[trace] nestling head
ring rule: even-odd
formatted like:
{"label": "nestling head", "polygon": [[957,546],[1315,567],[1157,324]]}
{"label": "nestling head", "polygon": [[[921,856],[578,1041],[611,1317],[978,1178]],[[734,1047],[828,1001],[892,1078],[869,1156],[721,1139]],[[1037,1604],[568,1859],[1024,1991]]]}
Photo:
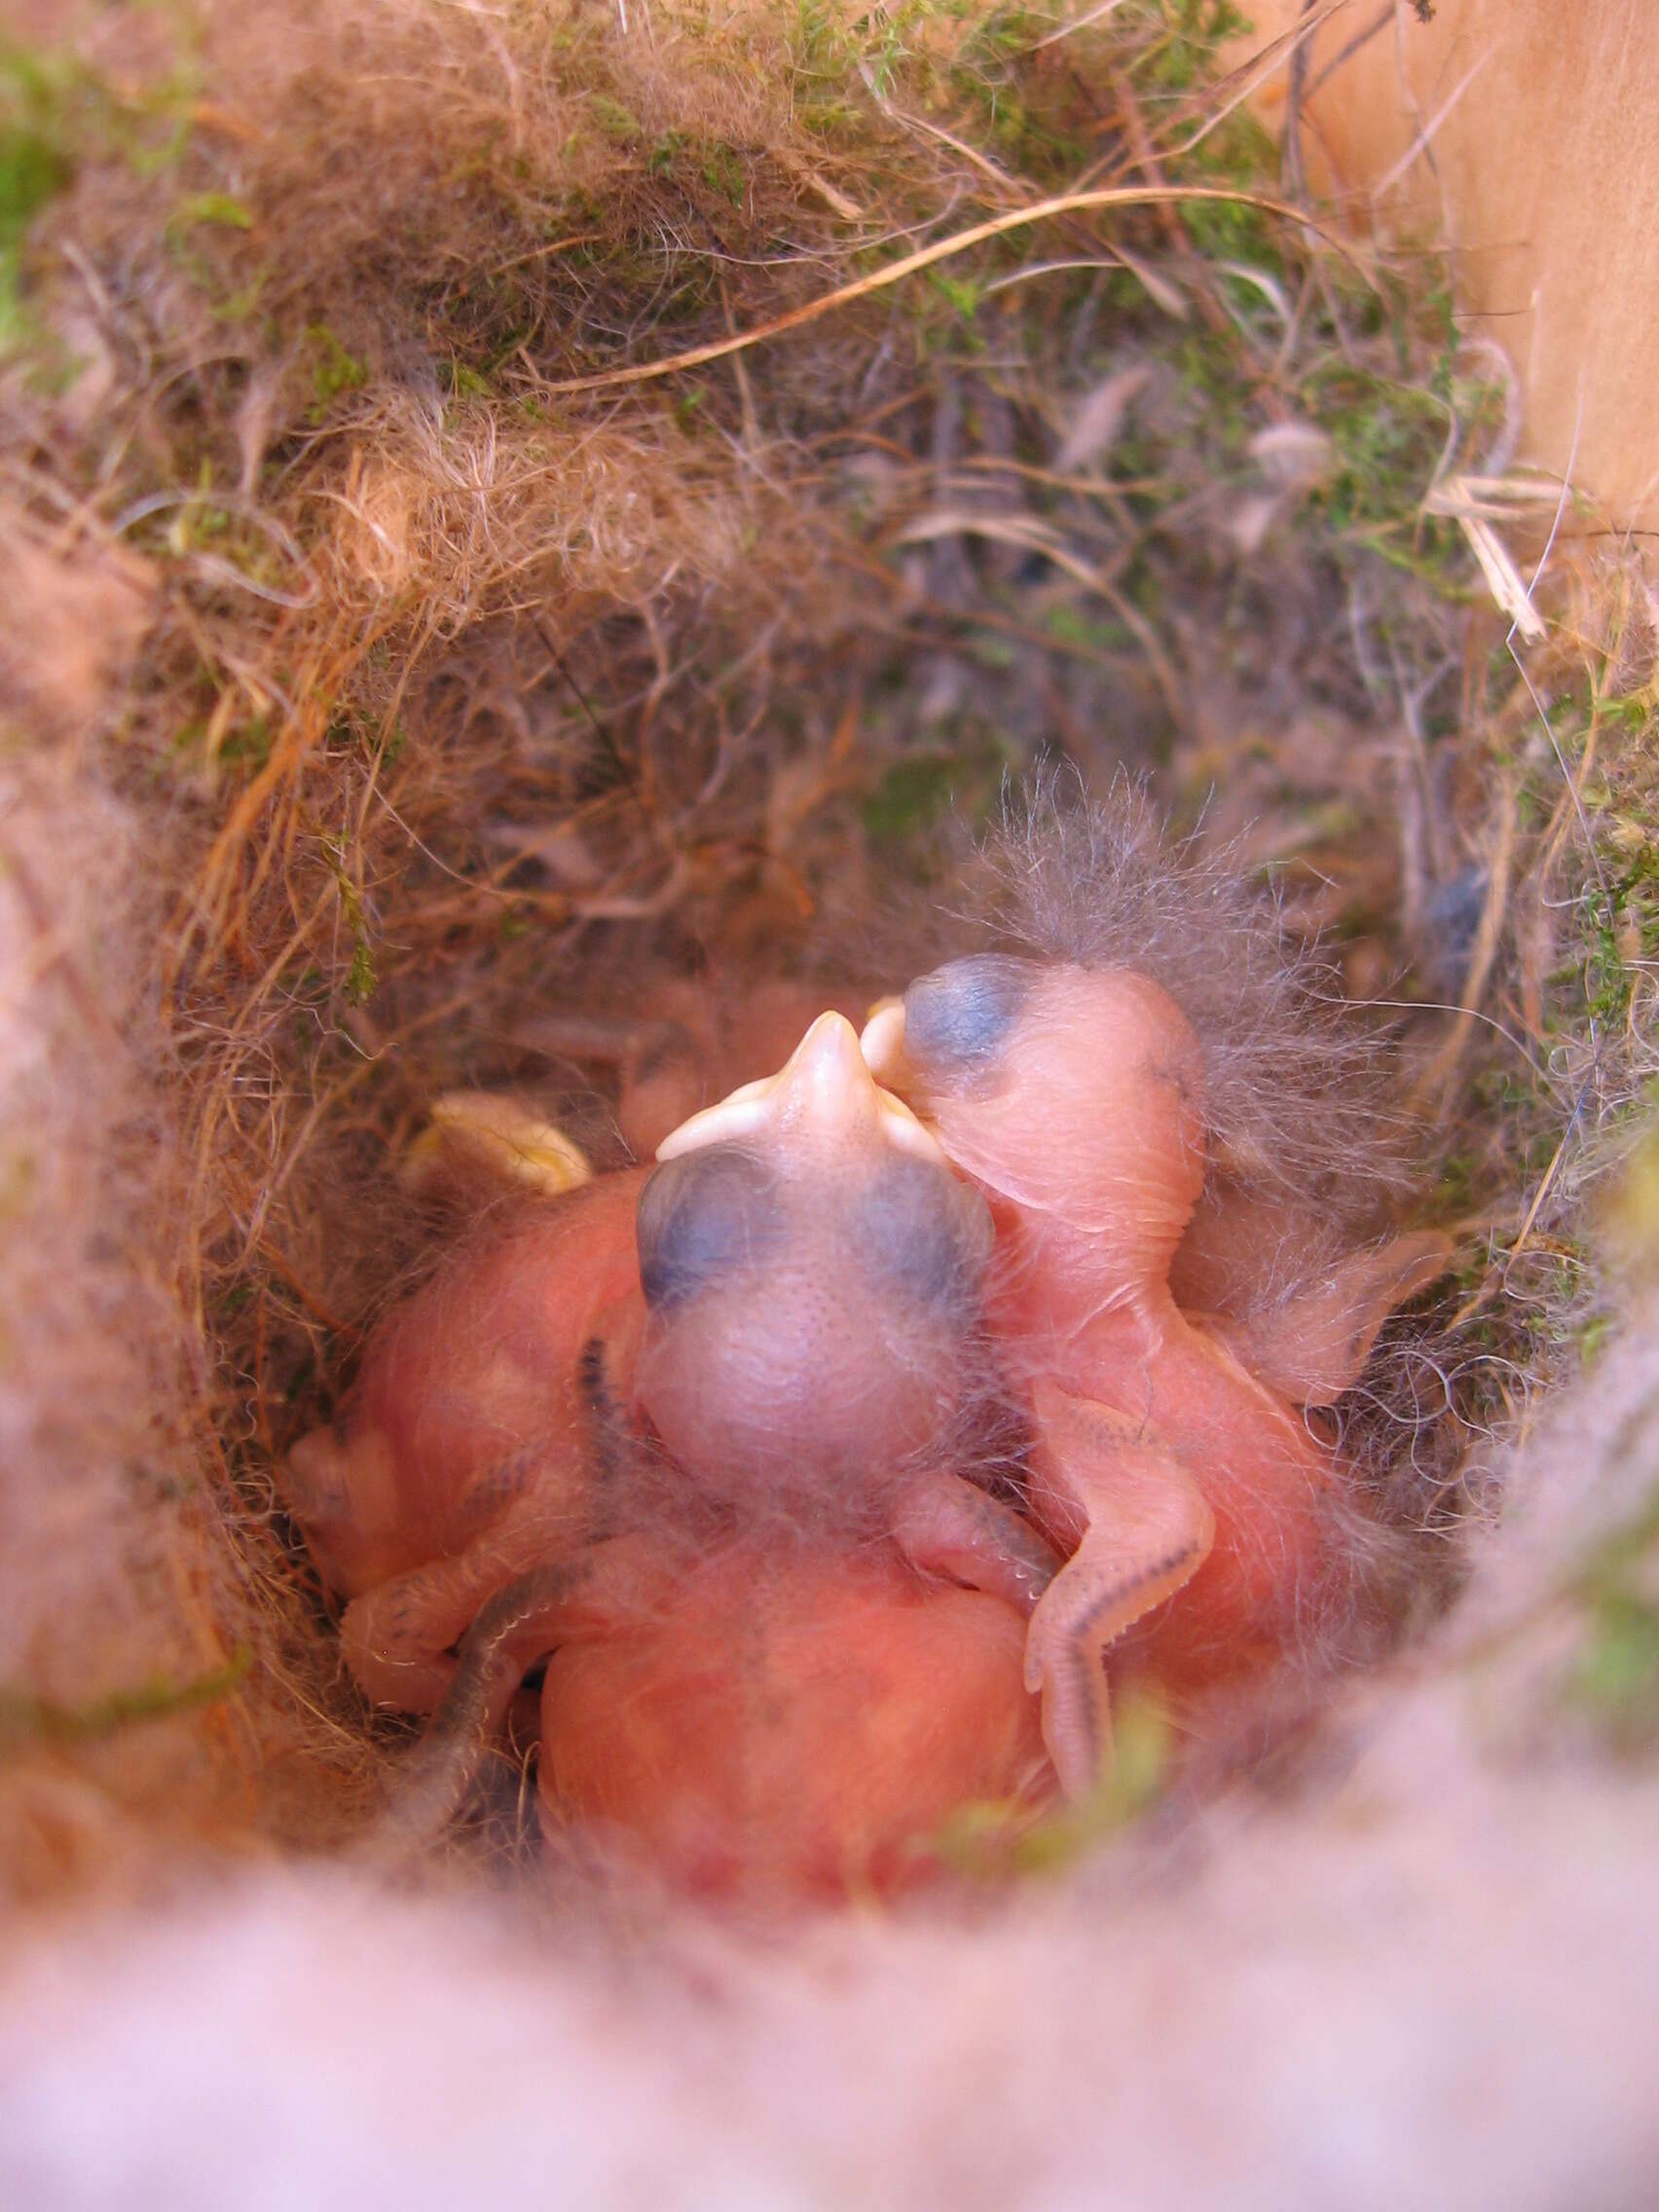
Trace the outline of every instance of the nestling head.
{"label": "nestling head", "polygon": [[1203,1063],[1198,1039],[1175,1002],[1153,980],[1126,968],[1092,969],[1001,955],[980,955],[953,961],[913,981],[902,997],[878,1007],[863,1034],[863,1049],[875,1080],[905,1100],[955,1165],[1012,1207],[1106,1240],[1126,1275],[1161,1281],[1202,1187],[1204,1172]]}
{"label": "nestling head", "polygon": [[848,1020],[831,1013],[818,1018],[782,1071],[694,1117],[665,1142],[640,1199],[637,1239],[647,1315],[637,1373],[635,1399],[676,1459],[717,1495],[788,1494],[794,1487],[862,1486],[945,1445],[974,1382],[982,1277],[993,1240],[988,1209],[907,1108],[874,1084]]}

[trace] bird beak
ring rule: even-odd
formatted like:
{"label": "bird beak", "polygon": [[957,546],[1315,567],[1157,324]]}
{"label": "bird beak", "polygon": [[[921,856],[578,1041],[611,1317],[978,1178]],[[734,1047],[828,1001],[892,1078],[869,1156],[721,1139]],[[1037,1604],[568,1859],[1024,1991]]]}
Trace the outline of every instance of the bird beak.
{"label": "bird beak", "polygon": [[901,1087],[905,1071],[903,1047],[905,1022],[903,1003],[900,997],[887,997],[877,1002],[871,1009],[860,1040],[861,1052],[874,1080],[895,1091]]}
{"label": "bird beak", "polygon": [[898,1149],[943,1164],[945,1158],[935,1140],[901,1100],[875,1083],[851,1023],[840,1014],[829,1011],[816,1019],[780,1073],[743,1087],[722,1101],[696,1114],[670,1134],[657,1149],[657,1160],[668,1161],[708,1145],[751,1139],[764,1132],[794,1141],[818,1133],[840,1140],[864,1131]]}

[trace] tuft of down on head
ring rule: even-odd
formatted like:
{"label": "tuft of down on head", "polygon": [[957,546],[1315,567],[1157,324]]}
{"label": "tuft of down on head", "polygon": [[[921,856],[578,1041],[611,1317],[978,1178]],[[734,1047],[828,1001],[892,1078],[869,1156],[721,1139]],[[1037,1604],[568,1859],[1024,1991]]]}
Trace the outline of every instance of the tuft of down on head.
{"label": "tuft of down on head", "polygon": [[[1387,1228],[1411,1186],[1412,1128],[1389,1089],[1393,1060],[1385,1040],[1345,1001],[1334,968],[1286,933],[1274,897],[1229,848],[1208,846],[1199,835],[1174,840],[1142,786],[1124,776],[1101,800],[1086,797],[1079,783],[1051,770],[1005,793],[1000,813],[962,868],[962,890],[937,929],[938,958],[969,952],[1138,973],[1167,992],[1197,1039],[1201,1070],[1206,1175],[1194,1229],[1176,1261],[1177,1289],[1186,1271],[1190,1303],[1226,1308],[1288,1295],[1343,1253]],[[1231,1234],[1248,1211],[1249,1235]]]}

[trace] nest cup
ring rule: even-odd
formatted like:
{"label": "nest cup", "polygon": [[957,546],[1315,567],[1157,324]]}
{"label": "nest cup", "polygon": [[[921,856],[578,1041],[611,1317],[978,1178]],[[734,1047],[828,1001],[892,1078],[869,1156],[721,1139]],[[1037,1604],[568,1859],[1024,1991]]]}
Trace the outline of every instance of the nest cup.
{"label": "nest cup", "polygon": [[[1604,1310],[1583,1234],[1588,1177],[1630,1144],[1646,1065],[1645,602],[1613,561],[1556,556],[1560,620],[1520,660],[1446,481],[1491,458],[1513,397],[1490,359],[1459,353],[1433,261],[1338,244],[1282,200],[1275,154],[1239,101],[1204,10],[1133,10],[1051,44],[975,10],[890,38],[874,17],[654,7],[646,26],[539,6],[506,19],[365,0],[342,13],[217,7],[183,34],[143,10],[87,10],[24,28],[1,62],[19,209],[0,222],[5,596],[4,1069],[0,1867],[18,1903],[166,1884],[187,1858],[331,1852],[361,1831],[409,1741],[344,1677],[331,1609],[272,1481],[293,1438],[333,1412],[372,1326],[500,1191],[413,1197],[399,1165],[436,1100],[461,1088],[507,1090],[612,1165],[620,1061],[672,1002],[721,1050],[779,977],[865,1003],[956,950],[992,947],[1146,966],[1210,1043],[1220,1173],[1318,1209],[1337,1239],[1409,1209],[1456,1240],[1456,1276],[1386,1340],[1340,1420],[1366,1493],[1366,1656],[1433,1620],[1455,1594],[1492,1494],[1493,1453]],[[523,1792],[507,1787],[478,1855],[529,1844]],[[1244,1756],[1281,1730],[1243,1715]]]}

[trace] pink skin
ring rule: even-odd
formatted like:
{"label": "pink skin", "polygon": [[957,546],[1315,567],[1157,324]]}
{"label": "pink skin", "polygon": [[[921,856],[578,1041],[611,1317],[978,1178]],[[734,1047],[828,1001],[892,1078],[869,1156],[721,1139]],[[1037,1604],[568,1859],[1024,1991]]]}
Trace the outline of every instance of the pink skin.
{"label": "pink skin", "polygon": [[[586,1654],[555,1669],[575,1714],[549,1754],[573,1798],[662,1845],[698,1786],[689,1760],[664,1766],[617,1713],[673,1716],[685,1744],[727,1745],[709,1769],[709,1817],[740,1871],[768,1858],[787,1888],[818,1880],[828,1852],[866,1860],[964,1795],[1003,1788],[1017,1745],[1023,1775],[1036,1753],[1018,1664],[1021,1626],[1055,1569],[1051,1552],[1020,1513],[954,1470],[981,1422],[980,1278],[993,1242],[987,1211],[907,1112],[872,1084],[849,1023],[824,1014],[778,1076],[751,1087],[677,1132],[655,1176],[620,1175],[538,1207],[534,1221],[419,1292],[371,1347],[344,1430],[305,1439],[290,1460],[295,1508],[331,1581],[351,1595],[342,1631],[348,1663],[371,1697],[437,1715],[387,1841],[401,1846],[449,1817],[527,1667],[550,1650]],[[733,1558],[731,1528],[741,1529],[749,1566],[685,1577],[687,1563]],[[828,1810],[849,1770],[865,1773],[838,1828]],[[823,1656],[842,1633],[861,1641],[830,1664]],[[785,1817],[793,1802],[820,1808],[804,1827]]]}
{"label": "pink skin", "polygon": [[575,1822],[624,1843],[662,1878],[704,1895],[766,1897],[781,1902],[906,1888],[939,1870],[933,1839],[960,1806],[988,1800],[1034,1814],[1052,1793],[1034,1705],[1021,1683],[1021,1657],[1029,1604],[920,1577],[892,1543],[776,1545],[764,1533],[689,1546],[661,1531],[604,1540],[576,1559],[532,1571],[492,1596],[463,1641],[454,1684],[403,1774],[392,1813],[373,1839],[370,1857],[402,1856],[436,1834],[463,1804],[483,1744],[499,1724],[528,1666],[552,1648],[541,1703],[540,1802],[550,1826]]}
{"label": "pink skin", "polygon": [[[909,1472],[904,1456],[948,1419],[964,1389],[960,1319],[913,1332],[902,1308],[864,1298],[835,1257],[834,1200],[815,1204],[814,1172],[856,1185],[885,1148],[873,1123],[826,1127],[793,1111],[787,1137],[770,1136],[770,1177],[787,1201],[789,1234],[773,1264],[647,1326],[636,1247],[636,1216],[647,1172],[629,1169],[558,1199],[534,1201],[509,1235],[467,1251],[393,1314],[372,1344],[341,1420],[299,1440],[284,1469],[284,1496],[329,1586],[348,1599],[342,1647],[355,1679],[372,1700],[418,1713],[434,1709],[455,1671],[450,1650],[494,1590],[592,1539],[594,1460],[603,1448],[584,1354],[602,1345],[605,1387],[622,1414],[656,1420],[669,1447],[709,1492],[775,1490],[787,1478],[803,1482],[821,1504],[857,1468],[884,1460],[871,1432],[885,1422],[885,1463]],[[875,1096],[846,1020],[828,1016],[836,1065],[856,1071],[854,1088],[836,1088],[836,1106],[863,1112]],[[772,1121],[795,1091],[786,1085]]]}
{"label": "pink skin", "polygon": [[[597,1338],[607,1341],[608,1368],[627,1382],[644,1314],[635,1246],[635,1215],[645,1170],[612,1176],[559,1201],[532,1201],[511,1234],[464,1252],[377,1333],[342,1419],[296,1443],[281,1476],[284,1497],[328,1586],[350,1601],[343,1623],[343,1649],[356,1680],[372,1700],[420,1713],[436,1707],[454,1671],[448,1651],[494,1590],[587,1540],[596,1436],[582,1355]],[[780,1064],[819,1008],[799,984],[762,983],[747,1000],[748,1027],[740,1033],[734,995],[687,979],[660,989],[647,1017],[549,1017],[542,1046],[619,1068],[621,1131],[645,1155],[725,1083]]]}
{"label": "pink skin", "polygon": [[786,1549],[780,1554],[752,1541],[696,1561],[604,1637],[566,1639],[549,1666],[543,1695],[543,1755],[539,1778],[546,1817],[622,1832],[668,1880],[702,1894],[823,1898],[905,1889],[938,1869],[932,1842],[952,1814],[971,1801],[1042,1803],[1051,1788],[1034,1707],[1020,1680],[1026,1611],[980,1591],[920,1581],[892,1547]]}
{"label": "pink skin", "polygon": [[640,1207],[640,1243],[648,1312],[633,1376],[633,1405],[690,1488],[748,1531],[774,1531],[773,1546],[890,1542],[917,1572],[955,1579],[1028,1611],[1053,1567],[1046,1547],[1017,1513],[957,1471],[985,1426],[982,1278],[994,1238],[985,1203],[959,1180],[910,1113],[872,1083],[850,1023],[833,1012],[820,1016],[778,1076],[745,1088],[673,1133]]}
{"label": "pink skin", "polygon": [[[1278,1314],[1267,1351],[1235,1318],[1224,1334],[1178,1310],[1168,1277],[1203,1181],[1201,1076],[1198,1044],[1172,1003],[1143,977],[1002,963],[965,1017],[936,977],[871,1027],[866,1050],[931,1123],[934,1134],[872,1081],[845,1019],[823,1015],[784,1068],[674,1131],[656,1176],[622,1175],[538,1209],[536,1221],[420,1294],[370,1353],[347,1437],[309,1438],[294,1454],[295,1508],[348,1606],[347,1658],[369,1693],[414,1711],[435,1707],[457,1672],[450,1648],[476,1623],[430,1748],[424,1803],[453,1803],[456,1745],[475,1744],[535,1656],[592,1645],[578,1677],[675,1715],[691,1743],[743,1701],[706,1653],[715,1616],[687,1595],[643,1618],[633,1580],[686,1555],[671,1528],[677,1494],[736,1521],[774,1564],[742,1652],[777,1684],[797,1667],[786,1593],[823,1611],[848,1563],[885,1557],[908,1604],[919,1574],[952,1581],[1029,1617],[1022,1671],[1063,1788],[1085,1794],[1108,1742],[1103,1652],[1133,1626],[1164,1677],[1197,1682],[1238,1670],[1283,1642],[1325,1559],[1320,1503],[1335,1464],[1297,1413],[1298,1378],[1275,1391],[1239,1355],[1274,1374],[1309,1347],[1321,1389],[1359,1362],[1412,1267],[1372,1253]],[[983,1420],[987,1346],[976,1323],[991,1225],[990,1325],[1022,1387],[1031,1428],[1030,1521],[954,1471]],[[593,1742],[590,1700],[584,1752],[561,1750],[576,1799],[606,1803],[634,1753],[617,1737],[610,1778]],[[733,1743],[727,1798],[752,1751],[769,1776],[783,1769],[753,1716]],[[795,1738],[800,1779],[833,1766],[840,1750],[813,1724]],[[647,1450],[608,1486],[600,1514],[595,1473],[619,1440]],[[642,1834],[663,1833],[636,1771],[629,1817]],[[685,1772],[664,1773],[658,1810],[684,1795]],[[982,1189],[991,1210],[946,1172],[946,1156]],[[782,1859],[804,1849],[772,1821]],[[734,1584],[716,1608],[733,1633]]]}
{"label": "pink skin", "polygon": [[999,1245],[989,1293],[992,1327],[1026,1387],[1034,1428],[1032,1512],[1068,1561],[1035,1609],[1026,1645],[1026,1682],[1042,1692],[1045,1739],[1067,1794],[1087,1794],[1110,1747],[1104,1652],[1139,1621],[1142,1663],[1169,1682],[1194,1687],[1244,1670],[1283,1647],[1330,1561],[1324,1503],[1338,1464],[1298,1409],[1357,1376],[1384,1313],[1439,1268],[1438,1238],[1363,1255],[1276,1317],[1264,1372],[1250,1372],[1251,1330],[1223,1331],[1178,1309],[1169,1272],[1204,1183],[1203,1089],[1199,1045],[1173,1000],[1135,973],[994,959],[951,963],[872,1018],[864,1045],[877,1077],[904,1097],[991,1201]]}
{"label": "pink skin", "polygon": [[[829,1013],[814,1023],[783,1071],[692,1119],[661,1146],[658,1174],[641,1205],[641,1247],[657,1253],[664,1291],[642,1339],[636,1387],[640,1407],[670,1453],[703,1489],[750,1512],[797,1508],[815,1520],[881,1520],[880,1491],[938,1451],[975,1388],[979,1278],[993,1239],[984,1205],[963,1189],[912,1117],[872,1084],[849,1022]],[[682,1296],[674,1279],[692,1269]]]}
{"label": "pink skin", "polygon": [[349,1405],[332,1428],[314,1430],[292,1448],[285,1472],[286,1500],[328,1585],[349,1600],[342,1630],[346,1659],[366,1695],[405,1711],[430,1711],[454,1672],[446,1653],[493,1591],[549,1557],[574,1550],[589,1534],[595,1414],[581,1372],[585,1347],[599,1340],[626,1352],[644,1319],[633,1226],[644,1172],[631,1169],[559,1198],[532,1203],[512,1233],[466,1252],[396,1310],[372,1343]]}

